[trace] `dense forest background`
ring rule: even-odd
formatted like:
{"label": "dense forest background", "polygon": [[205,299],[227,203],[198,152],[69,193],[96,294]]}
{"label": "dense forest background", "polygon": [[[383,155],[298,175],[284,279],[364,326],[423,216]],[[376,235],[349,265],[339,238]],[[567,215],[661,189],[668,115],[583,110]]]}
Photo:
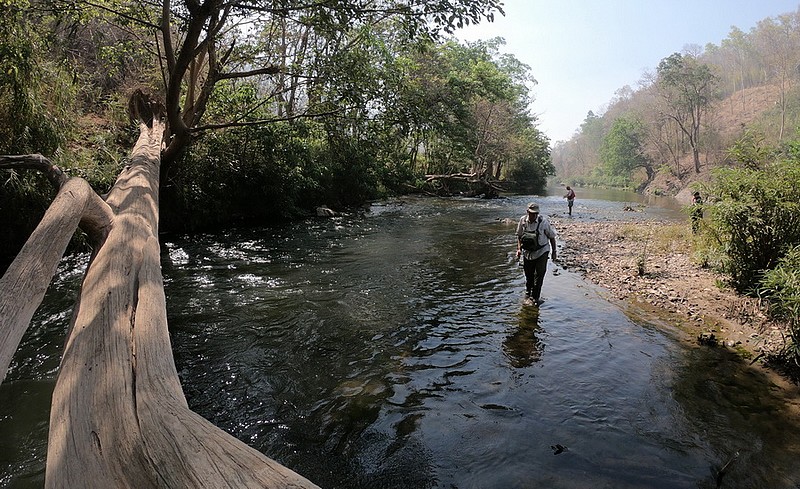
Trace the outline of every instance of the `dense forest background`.
{"label": "dense forest background", "polygon": [[[665,56],[653,72],[645,73],[636,87],[622,86],[600,114],[590,111],[571,139],[555,144],[552,154],[556,172],[563,181],[576,185],[597,185],[629,187],[654,194],[675,195],[695,182],[709,182],[713,168],[735,166],[741,158],[751,158],[758,155],[742,155],[743,151],[766,153],[766,146],[778,148],[797,138],[800,111],[800,12],[791,12],[776,17],[765,18],[747,33],[734,26],[719,45],[687,45],[682,52]],[[683,200],[688,203],[688,193]]]}
{"label": "dense forest background", "polygon": [[[491,18],[499,8],[496,0],[465,0],[461,2],[428,2],[409,11],[354,2],[275,2],[260,4],[214,2],[154,5],[149,3],[3,0],[4,20],[0,28],[0,154],[42,153],[69,174],[84,177],[101,195],[113,184],[138,133],[125,111],[129,94],[140,88],[166,100],[171,134],[162,158],[161,231],[194,231],[241,225],[262,225],[306,215],[319,205],[341,210],[384,196],[412,192],[490,196],[504,190],[537,192],[553,173],[548,140],[537,128],[530,91],[535,82],[529,67],[502,51],[502,39],[463,44],[448,36],[459,25]],[[31,172],[0,170],[0,211],[4,217],[1,258],[12,258],[54,195],[44,178]],[[171,10],[168,18],[162,17],[162,8]]]}

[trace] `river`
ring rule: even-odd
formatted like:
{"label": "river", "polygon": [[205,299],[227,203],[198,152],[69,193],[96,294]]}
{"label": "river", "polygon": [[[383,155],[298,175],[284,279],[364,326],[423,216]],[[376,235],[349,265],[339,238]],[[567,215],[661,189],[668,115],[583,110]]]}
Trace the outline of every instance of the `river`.
{"label": "river", "polygon": [[[514,226],[501,223],[504,218],[518,219],[532,196],[492,200],[408,198],[374,205],[367,212],[276,227],[191,236],[162,236],[163,266],[175,360],[190,407],[222,428],[325,488],[716,488],[718,470],[730,461],[720,488],[796,488],[800,482],[798,425],[771,382],[723,349],[690,347],[673,332],[642,320],[606,299],[608,293],[551,261],[540,309],[522,305],[524,280],[515,258]],[[0,389],[0,488],[37,488],[43,485],[49,403],[70,311],[87,257],[66,258]],[[567,218],[562,190],[537,198],[545,215],[554,215],[563,227],[575,219],[615,219],[630,205],[639,211],[625,214],[637,219],[686,219],[670,199],[646,202],[637,194],[579,189],[574,217]]]}

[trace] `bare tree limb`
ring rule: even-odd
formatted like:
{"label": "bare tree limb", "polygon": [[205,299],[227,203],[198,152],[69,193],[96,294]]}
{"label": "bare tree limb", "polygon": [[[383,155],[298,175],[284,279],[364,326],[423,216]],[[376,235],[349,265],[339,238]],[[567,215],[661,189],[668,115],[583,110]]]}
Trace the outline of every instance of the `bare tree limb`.
{"label": "bare tree limb", "polygon": [[28,169],[37,170],[45,174],[45,175],[56,190],[60,189],[66,182],[69,178],[59,167],[55,165],[48,159],[40,154],[30,154],[28,155],[0,155],[0,169]]}
{"label": "bare tree limb", "polygon": [[346,109],[337,109],[326,112],[319,112],[311,114],[307,113],[297,115],[288,117],[250,121],[236,122],[213,124],[195,127],[191,129],[192,133],[198,133],[203,131],[227,128],[236,127],[244,127],[262,125],[270,123],[291,121],[294,120],[327,116],[338,114]]}
{"label": "bare tree limb", "polygon": [[281,72],[281,68],[275,65],[244,72],[240,72],[222,73],[217,76],[219,80],[239,78],[243,78],[248,77],[262,75],[270,75],[277,74]]}
{"label": "bare tree limb", "polygon": [[[95,244],[99,246],[111,227],[112,219],[109,208],[82,178],[69,178],[60,186],[60,190],[41,221],[0,280],[0,383],[4,379],[14,353],[36,310],[40,304],[68,244],[79,224],[85,228]],[[4,159],[14,157],[0,157]]]}

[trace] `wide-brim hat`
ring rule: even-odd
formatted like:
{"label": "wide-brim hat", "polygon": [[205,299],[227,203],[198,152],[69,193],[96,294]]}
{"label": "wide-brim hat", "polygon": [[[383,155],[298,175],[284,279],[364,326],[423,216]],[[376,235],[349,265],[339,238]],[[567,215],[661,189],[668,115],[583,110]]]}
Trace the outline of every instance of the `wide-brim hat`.
{"label": "wide-brim hat", "polygon": [[529,203],[527,207],[527,211],[530,212],[534,212],[538,213],[540,211],[540,207],[539,206],[537,203]]}

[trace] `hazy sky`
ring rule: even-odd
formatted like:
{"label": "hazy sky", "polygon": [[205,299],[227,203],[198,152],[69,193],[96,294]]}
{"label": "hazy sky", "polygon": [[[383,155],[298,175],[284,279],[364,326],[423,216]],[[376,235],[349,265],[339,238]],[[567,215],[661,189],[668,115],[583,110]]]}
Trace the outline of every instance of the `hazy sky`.
{"label": "hazy sky", "polygon": [[590,110],[600,114],[618,89],[627,85],[636,90],[644,72],[654,72],[660,60],[690,44],[704,46],[708,43],[720,44],[735,26],[747,33],[762,19],[796,11],[800,5],[800,1],[778,0],[503,0],[505,16],[498,16],[493,23],[486,23],[456,32],[458,38],[471,41],[502,36],[507,41],[504,50],[529,66],[538,84],[532,89],[536,99],[531,110],[539,116],[539,128],[554,142],[568,140],[579,127]]}

